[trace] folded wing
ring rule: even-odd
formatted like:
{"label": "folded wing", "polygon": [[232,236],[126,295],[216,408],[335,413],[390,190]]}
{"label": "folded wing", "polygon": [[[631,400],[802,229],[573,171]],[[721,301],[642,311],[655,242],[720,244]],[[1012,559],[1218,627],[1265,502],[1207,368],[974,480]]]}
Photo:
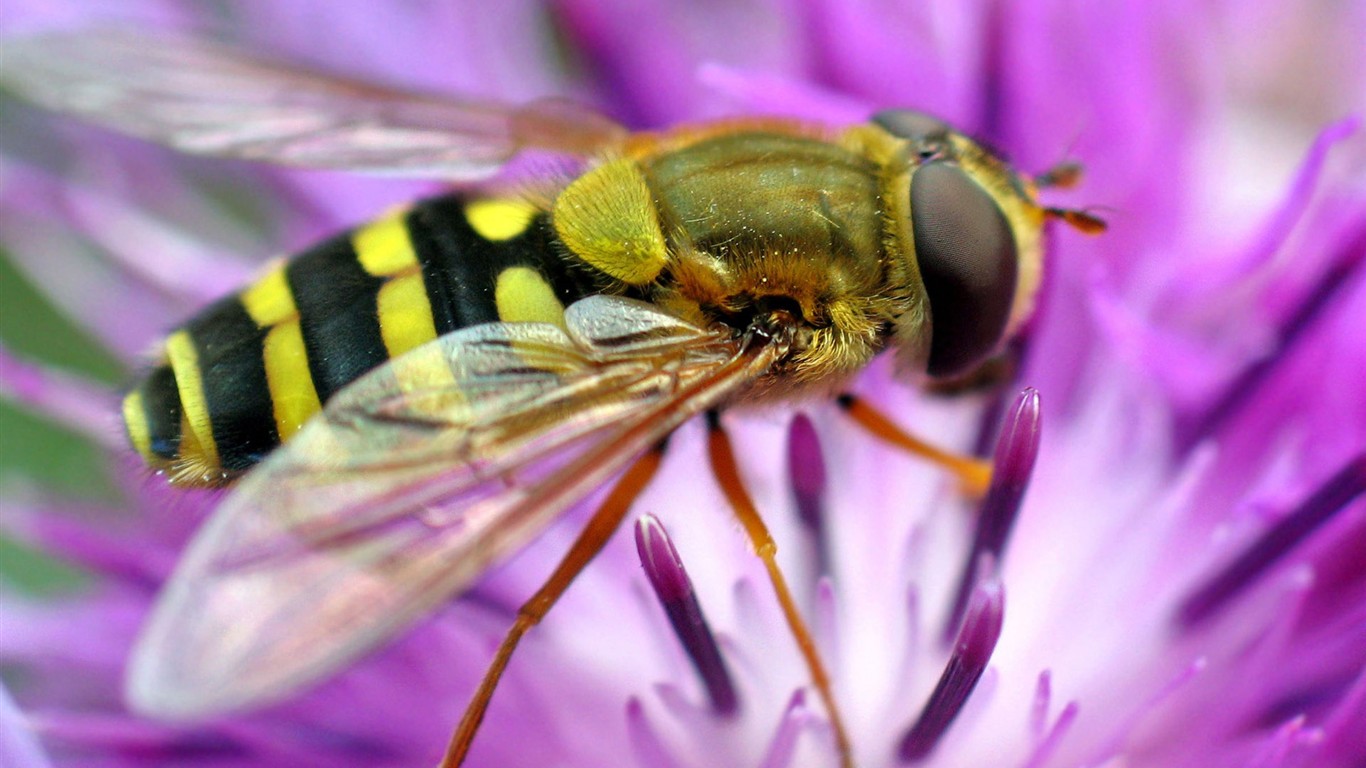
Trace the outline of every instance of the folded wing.
{"label": "folded wing", "polygon": [[0,83],[37,103],[188,152],[296,165],[465,181],[491,176],[522,149],[533,148],[587,156],[614,145],[626,135],[621,127],[590,110],[557,101],[518,106],[411,91],[289,66],[203,39],[119,28],[99,28],[4,39]]}
{"label": "folded wing", "polygon": [[718,403],[771,365],[771,355],[678,320],[648,305],[621,298],[591,297],[569,307],[566,330],[543,324],[492,324],[459,331],[418,348],[349,386],[294,438],[244,478],[195,539],[166,589],[135,651],[127,688],[133,706],[150,714],[188,718],[276,698],[351,661],[469,586],[486,568],[513,553],[555,517],[693,415]]}

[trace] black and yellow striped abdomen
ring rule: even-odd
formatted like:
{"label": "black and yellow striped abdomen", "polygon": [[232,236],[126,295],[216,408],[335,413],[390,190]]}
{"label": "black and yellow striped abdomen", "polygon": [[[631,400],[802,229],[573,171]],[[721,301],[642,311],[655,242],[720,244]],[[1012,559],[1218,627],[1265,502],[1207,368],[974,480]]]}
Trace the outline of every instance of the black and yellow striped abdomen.
{"label": "black and yellow striped abdomen", "polygon": [[163,362],[125,399],[123,416],[131,441],[148,463],[186,484],[216,484],[246,470],[290,437],[342,387],[384,362],[438,336],[466,327],[493,321],[562,321],[563,306],[597,289],[592,268],[567,262],[547,217],[524,203],[491,200],[468,202],[454,195],[429,200],[331,239],[273,268],[246,290],[213,304],[165,340]]}

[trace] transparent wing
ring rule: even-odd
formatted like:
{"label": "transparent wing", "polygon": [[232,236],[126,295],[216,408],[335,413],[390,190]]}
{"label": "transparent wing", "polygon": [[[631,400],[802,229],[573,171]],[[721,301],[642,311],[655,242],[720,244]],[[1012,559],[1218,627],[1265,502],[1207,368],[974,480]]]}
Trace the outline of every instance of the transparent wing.
{"label": "transparent wing", "polygon": [[626,134],[621,127],[594,112],[562,102],[543,102],[517,108],[490,101],[460,100],[292,68],[205,40],[114,27],[4,39],[0,83],[37,103],[189,152],[311,166],[471,181],[491,175],[519,151],[531,147],[573,154],[587,154],[617,143]]}
{"label": "transparent wing", "polygon": [[276,697],[345,665],[466,587],[490,566],[522,546],[554,518],[688,418],[717,402],[771,365],[773,353],[764,347],[741,352],[737,342],[687,324],[648,305],[621,298],[591,297],[572,305],[565,314],[569,332],[544,324],[492,324],[459,331],[418,348],[346,388],[289,443],[245,477],[193,542],[168,585],[136,649],[127,686],[131,703],[150,714],[181,717],[217,712]]}

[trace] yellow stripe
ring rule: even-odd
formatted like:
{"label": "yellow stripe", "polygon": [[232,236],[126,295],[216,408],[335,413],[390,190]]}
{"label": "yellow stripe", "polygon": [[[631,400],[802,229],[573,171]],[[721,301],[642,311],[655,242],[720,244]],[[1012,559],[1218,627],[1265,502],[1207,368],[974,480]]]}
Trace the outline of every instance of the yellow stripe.
{"label": "yellow stripe", "polygon": [[421,271],[415,268],[409,273],[392,278],[382,285],[377,296],[377,307],[381,333],[388,355],[393,358],[437,337],[435,326]]}
{"label": "yellow stripe", "polygon": [[489,199],[473,201],[466,206],[465,213],[468,222],[478,235],[490,241],[505,241],[520,236],[532,222],[537,212],[537,208],[525,200],[511,199]]}
{"label": "yellow stripe", "polygon": [[381,277],[394,275],[419,264],[405,223],[406,211],[400,211],[356,230],[352,237],[352,243],[362,267],[371,275]]}
{"label": "yellow stripe", "polygon": [[285,266],[282,262],[244,291],[241,295],[241,300],[248,314],[259,327],[266,328],[280,322],[298,313],[285,277]]}
{"label": "yellow stripe", "polygon": [[264,365],[278,434],[282,443],[292,437],[307,420],[321,410],[321,404],[312,379],[299,321],[296,317],[276,325],[267,333],[263,346]]}
{"label": "yellow stripe", "polygon": [[432,343],[394,361],[390,368],[399,392],[405,396],[400,400],[405,408],[432,418],[444,417],[454,422],[469,420],[469,405],[451,367],[451,362],[443,345]]}
{"label": "yellow stripe", "polygon": [[185,329],[171,335],[166,342],[166,354],[174,372],[185,419],[195,439],[187,442],[183,433],[180,455],[182,460],[208,470],[220,468],[219,459],[202,382],[202,377],[192,339]]}
{"label": "yellow stripe", "polygon": [[260,328],[269,329],[263,342],[262,352],[266,376],[279,438],[283,442],[293,436],[305,422],[322,409],[310,372],[296,307],[285,274],[285,264],[280,264],[242,293],[241,300],[248,314]]}
{"label": "yellow stripe", "polygon": [[507,322],[543,322],[565,327],[564,308],[555,295],[553,290],[540,273],[530,267],[514,266],[504,270],[498,275],[495,288],[495,303],[500,320]]}
{"label": "yellow stripe", "polygon": [[122,404],[122,414],[129,438],[133,446],[148,464],[155,464],[159,462],[159,457],[152,453],[151,448],[150,428],[147,418],[141,390],[134,390],[125,397]]}

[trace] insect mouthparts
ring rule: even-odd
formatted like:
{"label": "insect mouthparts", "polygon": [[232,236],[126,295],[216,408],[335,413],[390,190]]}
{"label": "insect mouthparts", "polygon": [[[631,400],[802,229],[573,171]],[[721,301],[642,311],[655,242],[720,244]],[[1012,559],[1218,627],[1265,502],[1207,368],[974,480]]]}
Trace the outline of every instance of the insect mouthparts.
{"label": "insect mouthparts", "polygon": [[758,298],[754,305],[756,314],[761,315],[785,316],[791,323],[806,323],[804,313],[800,304],[796,299],[785,295],[766,295]]}
{"label": "insect mouthparts", "polygon": [[743,334],[747,343],[759,343],[778,347],[783,355],[799,351],[809,346],[814,331],[800,316],[785,308],[755,312]]}

